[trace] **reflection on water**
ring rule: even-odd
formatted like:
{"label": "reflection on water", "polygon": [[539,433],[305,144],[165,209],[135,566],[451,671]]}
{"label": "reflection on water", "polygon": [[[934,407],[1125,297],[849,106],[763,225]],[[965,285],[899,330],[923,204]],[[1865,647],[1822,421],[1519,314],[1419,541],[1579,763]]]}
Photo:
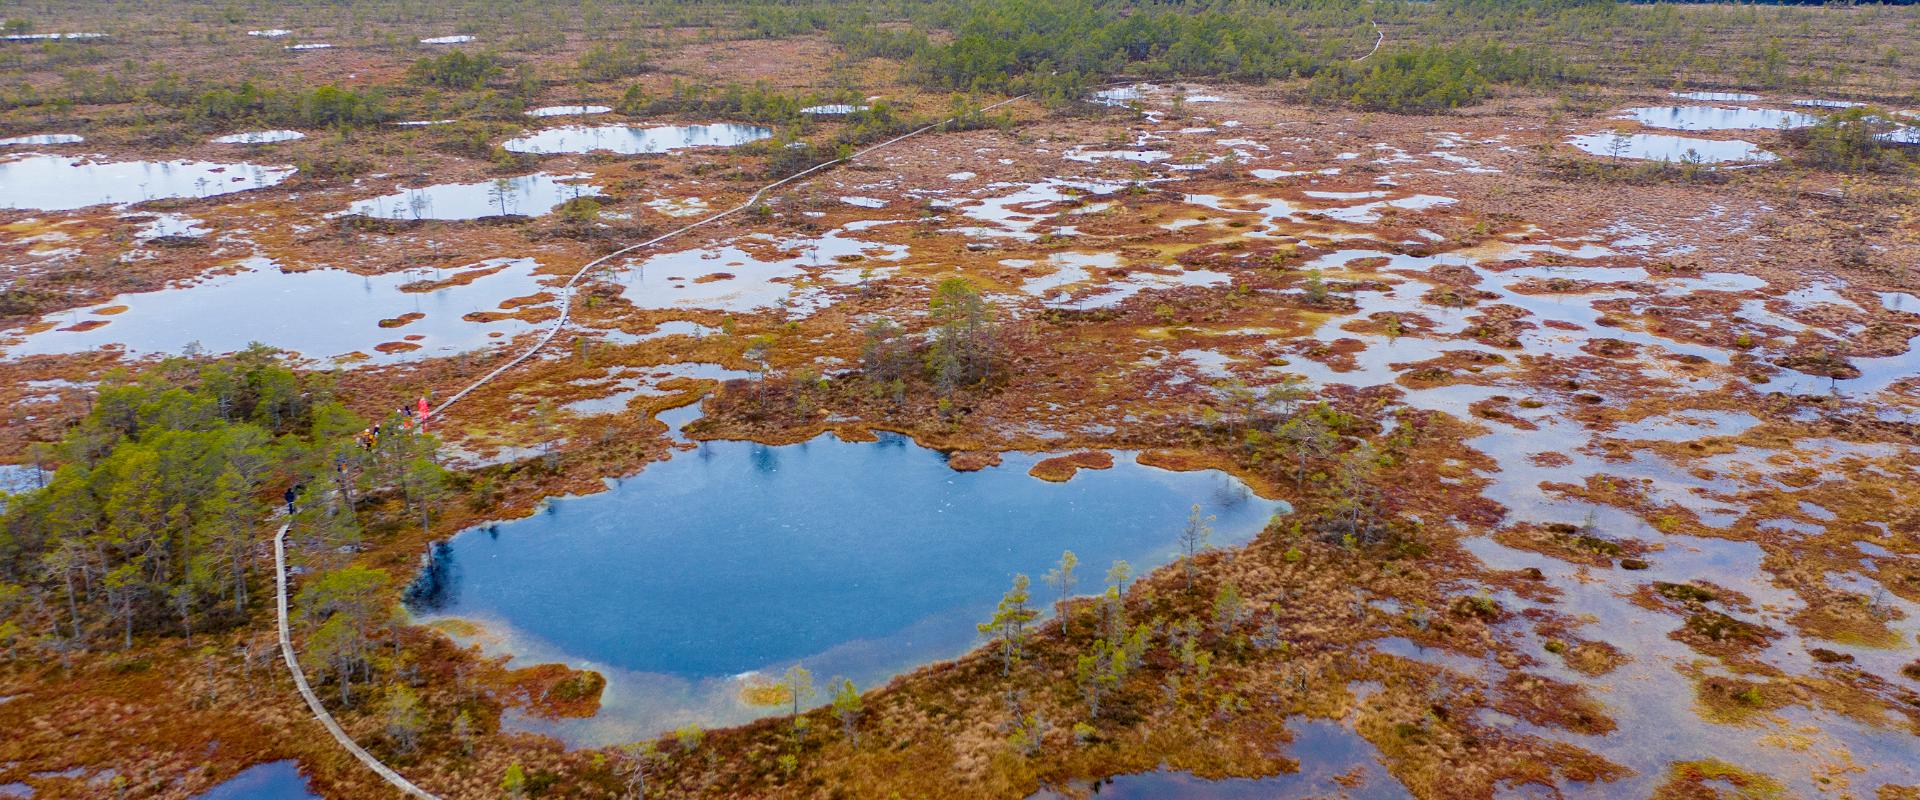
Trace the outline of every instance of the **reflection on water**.
{"label": "reflection on water", "polygon": [[528,116],[540,117],[601,114],[611,112],[611,107],[600,105],[560,105],[533,109],[526,112]]}
{"label": "reflection on water", "polygon": [[[1103,800],[1272,800],[1279,798],[1333,797],[1342,796],[1389,799],[1413,797],[1381,764],[1375,747],[1343,724],[1332,720],[1296,718],[1288,726],[1293,738],[1284,748],[1286,755],[1300,763],[1296,772],[1256,779],[1239,778],[1207,780],[1188,773],[1163,769],[1152,772],[1122,775],[1077,788]],[[1067,795],[1043,789],[1028,800],[1061,800]]]}
{"label": "reflection on water", "polygon": [[733,146],[771,137],[772,129],[762,126],[721,123],[700,125],[645,127],[617,125],[601,126],[563,126],[544,130],[506,141],[501,147],[512,152],[543,154],[574,153],[605,151],[621,154],[654,154],[694,147]]}
{"label": "reflection on water", "polygon": [[1736,92],[1724,92],[1695,91],[1691,92],[1669,92],[1670,96],[1686,99],[1714,102],[1744,102],[1761,99],[1756,94]]}
{"label": "reflection on water", "polygon": [[1775,156],[1751,143],[1737,140],[1714,140],[1658,134],[1593,133],[1569,137],[1569,143],[1586,152],[1597,155],[1638,159],[1709,164],[1728,162],[1760,162],[1776,160]]}
{"label": "reflection on water", "polygon": [[294,173],[294,168],[187,161],[157,162],[98,162],[82,157],[30,155],[0,162],[0,209],[71,210],[99,204],[127,204],[162,198],[201,198],[275,185]]}
{"label": "reflection on water", "polygon": [[[520,718],[517,724],[577,742],[621,741],[691,722],[713,725],[743,722],[764,713],[738,701],[742,678],[755,673],[774,675],[798,661],[821,677],[844,675],[867,687],[922,664],[963,654],[1016,572],[1038,577],[1068,548],[1075,551],[1091,576],[1119,558],[1144,568],[1167,562],[1192,503],[1217,516],[1217,544],[1249,539],[1282,504],[1253,497],[1236,481],[1218,472],[1173,473],[1139,466],[1123,453],[1111,470],[1083,471],[1068,483],[1043,482],[1024,474],[1041,456],[1009,453],[1005,465],[969,473],[953,472],[941,454],[886,434],[876,443],[847,443],[827,436],[789,447],[718,441],[649,468],[600,495],[556,500],[535,516],[462,533],[441,553],[440,592],[416,592],[415,607],[430,618],[457,617],[478,622],[489,649],[512,652],[522,664],[559,660],[599,670],[609,678],[601,714],[594,719],[551,723]],[[1036,606],[1052,599],[1036,582]]]}
{"label": "reflection on water", "polygon": [[321,800],[320,796],[313,792],[299,770],[299,762],[292,760],[281,760],[252,766],[226,781],[195,797],[194,800]]}
{"label": "reflection on water", "polygon": [[74,134],[38,134],[4,138],[0,138],[0,146],[35,145],[50,145],[79,143],[84,141],[84,137]]}
{"label": "reflection on water", "polygon": [[537,174],[472,183],[435,185],[414,189],[403,188],[400,192],[353,203],[344,213],[392,219],[468,220],[491,216],[518,215],[539,216],[574,198],[599,196],[599,187],[580,182],[586,175]]}
{"label": "reflection on water", "polygon": [[305,138],[305,134],[298,131],[281,129],[260,131],[245,132],[222,136],[211,139],[212,143],[221,144],[261,144],[296,140]]}
{"label": "reflection on water", "polygon": [[622,296],[636,307],[646,309],[680,309],[695,308],[734,311],[780,308],[792,316],[806,316],[831,302],[827,287],[853,285],[890,273],[909,253],[905,245],[869,242],[853,237],[857,224],[825,232],[816,237],[779,239],[759,234],[744,236],[724,245],[661,254],[621,262]]}
{"label": "reflection on water", "polygon": [[[42,319],[60,326],[29,335],[16,344],[2,346],[9,357],[51,353],[75,353],[117,345],[139,354],[177,353],[193,342],[212,353],[236,352],[256,341],[320,360],[358,352],[378,363],[465,351],[485,346],[496,332],[508,337],[533,327],[514,318],[490,322],[464,319],[469,313],[496,311],[505,300],[541,292],[534,259],[495,259],[454,269],[408,271],[368,277],[332,268],[283,273],[270,259],[248,259],[244,272],[152,292],[117,296],[111,303],[129,307],[123,312],[103,316],[76,310]],[[465,275],[476,274],[471,280],[424,291],[404,290],[411,284]],[[383,354],[374,347],[406,338],[418,349]],[[399,327],[381,327],[381,320],[399,320],[413,314]]]}
{"label": "reflection on water", "polygon": [[1818,117],[1805,113],[1772,109],[1743,107],[1729,108],[1709,106],[1660,106],[1628,108],[1621,117],[1633,119],[1646,126],[1684,130],[1775,129],[1806,127],[1819,122]]}

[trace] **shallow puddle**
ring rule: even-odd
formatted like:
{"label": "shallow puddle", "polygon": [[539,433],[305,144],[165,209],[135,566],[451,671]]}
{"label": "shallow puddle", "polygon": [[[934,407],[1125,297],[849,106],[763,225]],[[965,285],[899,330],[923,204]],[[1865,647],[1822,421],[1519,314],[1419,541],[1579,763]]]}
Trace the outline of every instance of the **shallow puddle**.
{"label": "shallow puddle", "polygon": [[611,107],[600,105],[561,105],[533,109],[526,112],[528,116],[542,117],[603,114],[612,111]]}
{"label": "shallow puddle", "polygon": [[703,199],[696,197],[687,198],[660,198],[644,202],[645,206],[664,215],[677,218],[703,215],[711,211],[708,205]]}
{"label": "shallow puddle", "polygon": [[210,141],[216,144],[262,144],[296,140],[305,138],[305,134],[298,131],[288,130],[267,130],[263,131],[244,132],[217,137]]}
{"label": "shallow puddle", "polygon": [[1162,161],[1171,157],[1172,153],[1162,150],[1086,150],[1077,148],[1063,155],[1064,159],[1089,163],[1093,163],[1106,160],[1123,160],[1147,163]]}
{"label": "shallow puddle", "polygon": [[[1287,723],[1293,741],[1276,748],[1300,763],[1297,772],[1262,778],[1202,779],[1189,773],[1166,770],[1117,776],[1081,787],[1102,800],[1272,800],[1277,798],[1360,797],[1384,800],[1413,797],[1381,764],[1376,747],[1338,721],[1296,718]],[[1032,795],[1029,800],[1061,800],[1066,796],[1047,789]]]}
{"label": "shallow puddle", "polygon": [[[236,352],[256,341],[321,360],[359,353],[375,364],[468,351],[486,346],[495,338],[514,335],[533,327],[521,321],[473,322],[462,318],[473,312],[498,311],[502,301],[543,291],[532,259],[497,259],[455,269],[410,271],[369,277],[331,268],[285,273],[267,259],[251,259],[243,272],[152,292],[115,297],[102,307],[127,306],[125,311],[102,316],[82,309],[45,318],[58,327],[25,336],[19,343],[4,346],[7,356],[85,352],[119,345],[134,354],[174,354],[195,342],[211,353]],[[486,273],[468,282],[425,291],[403,291],[403,286],[455,277],[467,272]],[[404,342],[408,346],[386,354],[376,349],[380,344]],[[380,327],[383,320],[401,322],[394,327]]]}
{"label": "shallow puddle", "polygon": [[1818,122],[1820,118],[1806,113],[1763,108],[1702,106],[1659,106],[1629,108],[1620,116],[1651,127],[1685,130],[1773,129],[1806,127]]}
{"label": "shallow puddle", "polygon": [[201,198],[273,186],[294,173],[295,168],[188,161],[156,162],[127,162],[95,161],[87,158],[49,155],[31,155],[0,161],[0,208],[60,211],[104,204],[129,204],[164,198]]}
{"label": "shallow puddle", "polygon": [[[1038,229],[1045,220],[1055,215],[1086,210],[1071,207],[1074,203],[1093,195],[1108,194],[1126,188],[1129,184],[1124,182],[1067,180],[1057,178],[1029,184],[995,183],[984,188],[997,191],[1014,190],[1009,193],[972,200],[936,202],[943,207],[956,207],[964,217],[986,224],[949,230],[978,238],[1012,238],[1027,241],[1037,240],[1042,234]],[[1062,226],[1057,231],[1061,236],[1072,233],[1072,226]]]}
{"label": "shallow puddle", "polygon": [[1776,160],[1776,156],[1751,143],[1737,140],[1714,140],[1658,134],[1593,133],[1569,137],[1568,142],[1578,149],[1594,155],[1681,163],[1688,162],[1707,164],[1734,162],[1763,162]]}
{"label": "shallow puddle", "polygon": [[1902,127],[1895,130],[1874,135],[1876,139],[1886,143],[1901,145],[1920,145],[1920,128]]}
{"label": "shallow puddle", "polygon": [[783,307],[791,314],[804,316],[828,303],[827,286],[852,285],[892,269],[889,263],[906,258],[908,251],[904,245],[871,243],[849,237],[845,228],[810,239],[776,239],[762,234],[748,235],[730,244],[623,261],[619,281],[625,285],[621,295],[641,309],[710,309],[739,312]]}
{"label": "shallow puddle", "polygon": [[[1050,297],[1063,288],[1090,280],[1094,270],[1104,270],[1116,267],[1120,264],[1118,253],[1089,253],[1061,252],[1049,254],[1044,264],[1053,270],[1049,273],[1023,280],[1021,288],[1024,292],[1045,298]],[[1002,260],[1004,265],[1024,270],[1038,266],[1034,261],[1021,259]]]}
{"label": "shallow puddle", "polygon": [[66,32],[62,33],[45,33],[0,35],[0,41],[34,41],[57,40],[85,40],[105,38],[108,34],[96,32]]}
{"label": "shallow puddle", "polygon": [[[642,397],[664,397],[673,392],[659,387],[662,382],[678,378],[717,381],[721,382],[754,377],[752,372],[727,368],[723,365],[699,362],[682,362],[652,366],[620,369],[613,380],[602,382],[598,388],[605,393],[598,396],[570,402],[560,407],[564,411],[584,417],[625,412],[632,400]],[[677,334],[686,335],[704,335],[697,330],[712,331],[691,323],[675,321],[662,324],[655,333],[634,339],[642,340]]]}
{"label": "shallow puddle", "polygon": [[[1016,572],[1038,577],[1068,548],[1085,564],[1081,591],[1092,591],[1111,560],[1126,559],[1142,570],[1168,562],[1191,504],[1214,516],[1217,545],[1245,542],[1282,504],[1252,496],[1240,483],[1218,472],[1175,473],[1139,466],[1122,452],[1111,470],[1084,470],[1064,484],[1041,481],[1025,474],[1042,456],[1012,452],[1003,465],[965,474],[949,468],[943,455],[884,433],[878,443],[846,443],[830,436],[782,448],[742,442],[708,442],[592,496],[556,500],[532,517],[464,532],[444,547],[447,583],[420,612],[430,619],[459,617],[481,624],[486,647],[515,654],[523,665],[558,660],[602,671],[609,678],[601,713],[592,719],[556,723],[518,717],[515,724],[583,743],[626,741],[688,723],[722,726],[778,712],[743,702],[742,688],[798,662],[821,678],[844,676],[867,688],[927,662],[962,655],[978,641],[974,624],[987,617]],[[1034,604],[1046,608],[1054,595],[1036,580]]]}
{"label": "shallow puddle", "polygon": [[1124,277],[1106,281],[1075,298],[1050,301],[1048,307],[1072,310],[1088,310],[1114,307],[1141,292],[1152,289],[1169,289],[1183,287],[1211,287],[1224,286],[1231,282],[1231,276],[1222,272],[1200,269],[1184,270],[1176,266],[1168,268],[1171,272],[1159,272],[1141,269],[1130,270]]}
{"label": "shallow puddle", "polygon": [[1669,92],[1669,96],[1686,99],[1713,102],[1747,102],[1760,99],[1759,95],[1755,94],[1735,92],[1692,91],[1694,92]]}
{"label": "shallow puddle", "polygon": [[206,235],[210,232],[201,220],[188,216],[169,213],[161,213],[156,215],[135,234],[137,239],[146,240],[162,237],[197,237]]}
{"label": "shallow puddle", "polygon": [[193,800],[322,800],[310,787],[305,777],[301,774],[298,761],[282,760],[251,766],[230,779],[194,797]]}
{"label": "shallow puddle", "polygon": [[762,126],[725,123],[699,125],[647,127],[617,125],[603,126],[568,126],[548,129],[506,141],[501,147],[512,152],[543,154],[576,153],[603,151],[629,155],[663,153],[687,148],[735,146],[771,137],[772,129]]}
{"label": "shallow puddle", "polygon": [[468,220],[491,216],[514,215],[540,216],[575,198],[599,196],[599,187],[581,182],[589,175],[536,174],[475,183],[434,185],[355,202],[343,213],[393,219]]}
{"label": "shallow puddle", "polygon": [[39,134],[5,138],[0,138],[0,146],[39,146],[80,143],[84,141],[84,137],[73,134]]}
{"label": "shallow puddle", "polygon": [[1694,409],[1647,418],[1635,422],[1616,425],[1607,435],[1613,438],[1632,440],[1672,441],[1676,442],[1691,441],[1709,437],[1734,437],[1759,424],[1759,419],[1745,412]]}

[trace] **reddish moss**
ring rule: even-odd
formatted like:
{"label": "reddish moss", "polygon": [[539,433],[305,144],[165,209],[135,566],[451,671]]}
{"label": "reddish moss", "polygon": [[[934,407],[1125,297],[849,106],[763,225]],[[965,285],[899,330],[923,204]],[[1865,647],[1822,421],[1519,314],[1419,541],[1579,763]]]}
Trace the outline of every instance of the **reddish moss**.
{"label": "reddish moss", "polygon": [[515,698],[534,716],[551,719],[591,717],[598,712],[600,697],[605,685],[605,678],[597,672],[572,669],[563,664],[544,664],[512,671],[505,676],[505,689],[510,696]]}
{"label": "reddish moss", "polygon": [[967,472],[976,471],[1002,463],[1001,455],[997,452],[989,451],[955,451],[949,455],[947,460],[948,466],[956,471]]}
{"label": "reddish moss", "polygon": [[1114,460],[1111,454],[1103,451],[1083,451],[1072,454],[1045,459],[1037,463],[1029,470],[1029,474],[1040,479],[1056,482],[1068,481],[1081,469],[1107,469],[1113,466]]}

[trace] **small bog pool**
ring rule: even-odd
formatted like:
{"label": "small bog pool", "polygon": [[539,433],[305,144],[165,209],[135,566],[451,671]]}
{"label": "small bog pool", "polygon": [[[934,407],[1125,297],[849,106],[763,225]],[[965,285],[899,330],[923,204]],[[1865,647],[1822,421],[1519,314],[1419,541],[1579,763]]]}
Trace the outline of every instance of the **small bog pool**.
{"label": "small bog pool", "polygon": [[310,787],[300,772],[298,762],[291,760],[282,760],[255,765],[248,768],[226,781],[195,797],[194,800],[323,800]]}
{"label": "small bog pool", "polygon": [[1773,109],[1743,107],[1729,108],[1710,106],[1658,106],[1626,109],[1622,117],[1633,119],[1644,125],[1661,128],[1687,130],[1772,129],[1805,127],[1817,123],[1819,119],[1811,114]]}
{"label": "small bog pool", "polygon": [[1578,135],[1567,139],[1571,145],[1590,154],[1634,159],[1711,164],[1734,162],[1765,162],[1777,160],[1777,156],[1749,142],[1737,140],[1717,140],[1659,134],[1627,134],[1610,132]]}
{"label": "small bog pool", "polygon": [[46,155],[27,155],[0,162],[0,208],[63,211],[104,204],[130,204],[160,198],[200,198],[273,186],[296,172],[294,168],[184,161],[158,162],[110,162],[81,157]]}
{"label": "small bog pool", "polygon": [[821,680],[843,675],[868,688],[922,664],[963,654],[976,643],[975,624],[985,619],[1018,572],[1033,577],[1035,606],[1047,608],[1055,594],[1039,580],[1066,548],[1081,559],[1080,592],[1097,592],[1112,560],[1125,559],[1141,570],[1169,562],[1192,504],[1215,516],[1216,544],[1246,542],[1285,504],[1258,498],[1232,477],[1213,471],[1178,473],[1146,467],[1120,453],[1112,470],[1083,471],[1066,483],[1048,483],[1026,474],[1042,455],[1009,454],[1002,466],[966,473],[951,470],[942,454],[889,434],[874,443],[847,443],[828,435],[792,447],[716,441],[657,464],[602,494],[558,500],[533,517],[461,533],[439,550],[444,581],[414,604],[425,621],[453,617],[479,624],[483,646],[519,657],[519,665],[558,661],[599,670],[609,679],[599,717],[558,723],[521,719],[516,724],[584,744],[626,741],[688,723],[737,724],[772,711],[746,705],[738,696],[748,682],[802,663]]}
{"label": "small bog pool", "polygon": [[734,146],[771,137],[772,129],[762,126],[722,123],[716,124],[649,127],[616,125],[600,126],[567,126],[548,129],[506,141],[501,147],[512,152],[540,154],[581,153],[601,151],[630,155],[662,153],[695,147]]}
{"label": "small bog pool", "polygon": [[583,182],[589,175],[536,174],[474,183],[432,185],[419,188],[404,188],[398,193],[355,202],[343,213],[395,219],[471,220],[491,216],[517,215],[540,216],[573,199],[599,196],[599,187]]}

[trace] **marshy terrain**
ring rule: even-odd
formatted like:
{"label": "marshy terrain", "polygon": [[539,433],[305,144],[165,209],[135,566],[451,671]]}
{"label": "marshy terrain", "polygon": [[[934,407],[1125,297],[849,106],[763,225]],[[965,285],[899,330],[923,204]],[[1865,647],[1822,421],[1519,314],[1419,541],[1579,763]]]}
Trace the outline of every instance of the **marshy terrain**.
{"label": "marshy terrain", "polygon": [[951,3],[567,2],[121,3],[90,0],[0,7],[0,798],[493,797],[1399,797],[1920,798],[1920,185],[1920,10],[1902,6],[1637,5],[1575,0],[1210,4],[1005,0]]}

